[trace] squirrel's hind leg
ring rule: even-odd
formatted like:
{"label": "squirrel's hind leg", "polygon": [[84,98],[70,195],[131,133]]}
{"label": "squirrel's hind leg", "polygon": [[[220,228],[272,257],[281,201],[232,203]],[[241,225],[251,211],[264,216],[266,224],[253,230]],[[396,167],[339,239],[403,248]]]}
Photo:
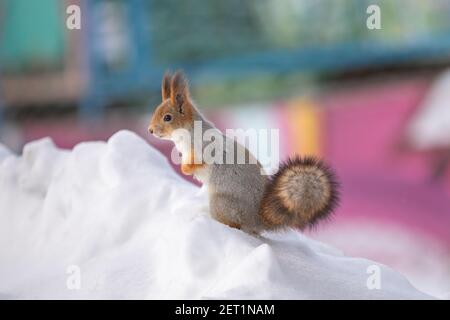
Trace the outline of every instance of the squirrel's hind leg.
{"label": "squirrel's hind leg", "polygon": [[239,230],[241,229],[241,225],[237,223],[229,221],[224,219],[218,218],[217,221],[218,221],[226,225],[227,225],[232,228],[239,229]]}
{"label": "squirrel's hind leg", "polygon": [[236,201],[231,195],[215,194],[210,197],[210,206],[211,216],[218,221],[232,228],[242,229],[242,225],[239,218],[240,214],[237,207],[235,207]]}

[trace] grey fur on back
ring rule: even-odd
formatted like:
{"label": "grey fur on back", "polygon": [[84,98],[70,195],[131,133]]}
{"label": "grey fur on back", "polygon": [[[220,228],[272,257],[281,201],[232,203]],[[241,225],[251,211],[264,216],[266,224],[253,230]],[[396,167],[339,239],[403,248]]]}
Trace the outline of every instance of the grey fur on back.
{"label": "grey fur on back", "polygon": [[246,153],[246,159],[253,159],[252,163],[247,162],[243,164],[238,164],[235,153],[235,164],[213,164],[208,183],[208,189],[210,197],[210,207],[211,215],[219,221],[228,220],[234,221],[240,225],[245,232],[258,233],[263,230],[262,222],[259,213],[259,209],[265,187],[269,178],[261,173],[261,166],[250,153],[250,152],[234,140],[233,147]]}
{"label": "grey fur on back", "polygon": [[[207,130],[216,130],[223,138],[223,146],[222,163],[214,163],[210,164],[204,177],[199,177],[201,181],[207,185],[209,197],[210,212],[213,218],[226,224],[238,224],[241,229],[250,233],[260,233],[264,228],[259,212],[261,200],[263,196],[266,185],[269,180],[267,176],[261,173],[262,167],[255,157],[242,145],[235,140],[223,134],[210,122],[205,120],[202,114],[195,107],[195,121],[202,121],[202,134]],[[203,151],[210,142],[202,141],[202,147]],[[244,160],[238,157],[244,155]],[[227,161],[232,160],[232,163],[228,164]]]}

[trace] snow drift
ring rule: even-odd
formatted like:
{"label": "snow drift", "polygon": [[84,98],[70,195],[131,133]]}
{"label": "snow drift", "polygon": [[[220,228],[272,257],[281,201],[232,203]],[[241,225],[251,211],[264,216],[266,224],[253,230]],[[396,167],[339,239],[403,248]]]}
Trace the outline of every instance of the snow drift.
{"label": "snow drift", "polygon": [[[266,234],[262,237],[254,237],[216,222],[208,216],[207,196],[205,190],[197,188],[175,174],[164,157],[133,133],[121,130],[106,142],[81,143],[71,151],[57,149],[49,138],[27,144],[21,156],[12,155],[6,148],[0,146],[0,298],[60,298],[64,299],[89,298],[123,299],[134,298],[186,298],[191,299],[206,298],[363,299],[430,298],[412,287],[404,277],[389,268],[364,259],[346,257],[336,250],[293,231],[280,234]],[[381,289],[368,289],[367,282],[375,265],[380,268]],[[74,266],[79,272],[79,287],[74,288],[68,285]]]}

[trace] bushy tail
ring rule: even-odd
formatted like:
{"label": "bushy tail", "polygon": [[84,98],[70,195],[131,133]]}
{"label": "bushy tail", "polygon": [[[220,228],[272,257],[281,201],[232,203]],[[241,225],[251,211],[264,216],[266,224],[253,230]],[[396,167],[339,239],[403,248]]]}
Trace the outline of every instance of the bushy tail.
{"label": "bushy tail", "polygon": [[332,211],[336,208],[339,200],[339,185],[333,171],[321,161],[313,157],[297,158],[290,159],[280,167],[279,171],[272,177],[266,188],[261,202],[260,213],[263,222],[267,229],[276,229],[289,227],[303,229],[311,227],[320,220],[329,216]]}

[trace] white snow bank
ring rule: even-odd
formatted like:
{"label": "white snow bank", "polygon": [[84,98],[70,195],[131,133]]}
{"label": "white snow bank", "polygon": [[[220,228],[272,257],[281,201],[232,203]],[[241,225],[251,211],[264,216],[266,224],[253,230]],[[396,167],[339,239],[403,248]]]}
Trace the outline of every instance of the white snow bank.
{"label": "white snow bank", "polygon": [[[336,250],[293,231],[256,238],[212,220],[207,214],[207,198],[205,192],[178,177],[159,153],[133,133],[122,131],[113,136],[107,143],[99,142],[81,143],[70,152],[57,149],[48,138],[27,144],[21,157],[15,156],[0,147],[0,298],[176,298],[287,298],[375,299],[407,298],[420,299],[429,297],[414,289],[403,276],[386,267],[364,259],[345,257]],[[368,267],[375,265],[380,268],[380,289],[367,289]],[[80,280],[79,289],[75,286],[77,274]]]}

